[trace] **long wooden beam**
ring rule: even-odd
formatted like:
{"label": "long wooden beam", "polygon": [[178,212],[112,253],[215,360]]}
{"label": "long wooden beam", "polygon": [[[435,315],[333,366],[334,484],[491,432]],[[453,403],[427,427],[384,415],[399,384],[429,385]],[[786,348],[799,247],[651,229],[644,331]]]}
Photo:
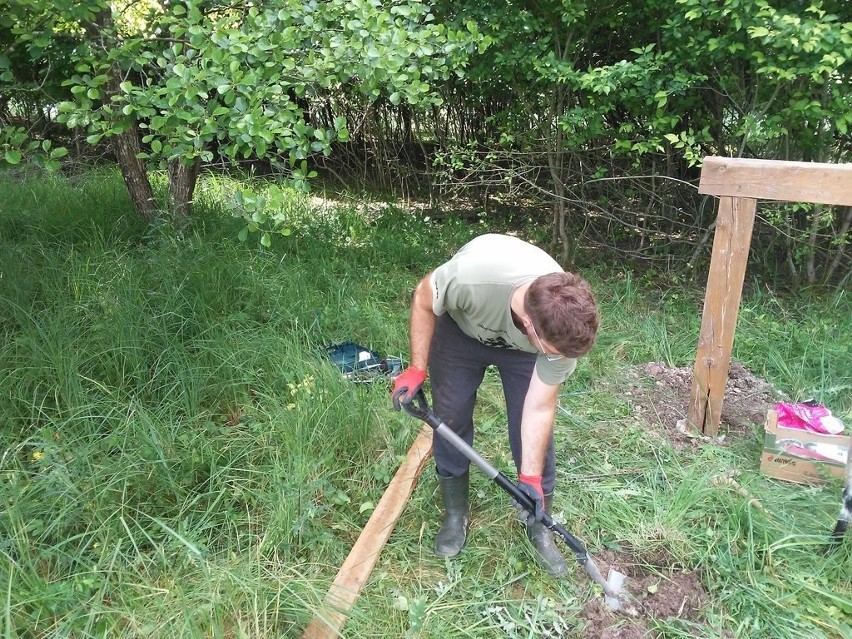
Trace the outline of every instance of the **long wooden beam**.
{"label": "long wooden beam", "polygon": [[702,167],[698,192],[702,194],[769,200],[844,205],[852,204],[852,164],[836,164],[714,157],[705,157]]}
{"label": "long wooden beam", "polygon": [[301,639],[331,639],[340,636],[349,612],[355,603],[370,576],[379,556],[416,484],[425,464],[431,453],[433,429],[424,425],[408,452],[405,461],[401,464],[339,571],[327,594],[321,609],[304,631]]}

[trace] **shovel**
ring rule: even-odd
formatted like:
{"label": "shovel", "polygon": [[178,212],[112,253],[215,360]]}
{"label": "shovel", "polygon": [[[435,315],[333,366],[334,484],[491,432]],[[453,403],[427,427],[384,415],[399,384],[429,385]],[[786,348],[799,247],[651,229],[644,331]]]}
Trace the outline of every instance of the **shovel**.
{"label": "shovel", "polygon": [[[531,498],[479,454],[432,412],[425,395],[421,388],[409,403],[400,403],[407,413],[424,421],[466,457],[528,512],[535,511],[535,504]],[[545,512],[541,520],[542,524],[554,533],[569,547],[591,579],[603,588],[605,595],[605,604],[610,610],[633,614],[633,608],[622,599],[626,596],[623,585],[626,578],[624,574],[614,570],[609,570],[608,579],[604,579],[597,566],[582,544],[561,525],[552,518],[550,514]]]}

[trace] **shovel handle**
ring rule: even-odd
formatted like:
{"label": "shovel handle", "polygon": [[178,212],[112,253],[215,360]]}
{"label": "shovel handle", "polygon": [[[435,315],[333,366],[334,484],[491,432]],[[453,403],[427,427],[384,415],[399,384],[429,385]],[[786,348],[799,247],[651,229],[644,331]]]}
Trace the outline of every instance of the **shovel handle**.
{"label": "shovel handle", "polygon": [[[528,512],[534,512],[535,504],[532,498],[525,493],[502,473],[481,456],[437,416],[430,408],[424,392],[421,388],[414,396],[410,402],[401,404],[405,411],[425,422],[450,443]],[[583,545],[560,524],[552,519],[550,514],[545,512],[540,520],[544,526],[558,535],[575,554],[579,563],[585,568],[589,559],[588,554]]]}

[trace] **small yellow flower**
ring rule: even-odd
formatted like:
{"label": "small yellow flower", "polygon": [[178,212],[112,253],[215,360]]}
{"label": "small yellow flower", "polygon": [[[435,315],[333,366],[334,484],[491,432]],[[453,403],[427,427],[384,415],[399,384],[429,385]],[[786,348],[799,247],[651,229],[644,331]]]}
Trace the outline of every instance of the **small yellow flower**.
{"label": "small yellow flower", "polygon": [[41,461],[44,457],[45,456],[43,451],[42,451],[36,450],[38,451],[33,452],[31,456],[32,461],[35,462]]}

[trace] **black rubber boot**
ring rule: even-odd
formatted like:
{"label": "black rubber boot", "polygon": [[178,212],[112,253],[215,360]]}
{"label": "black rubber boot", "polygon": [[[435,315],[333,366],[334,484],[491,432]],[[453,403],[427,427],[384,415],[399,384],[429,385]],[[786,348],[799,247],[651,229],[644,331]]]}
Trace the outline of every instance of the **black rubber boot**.
{"label": "black rubber boot", "polygon": [[[550,530],[545,527],[541,522],[534,521],[527,524],[527,536],[538,554],[540,563],[546,572],[552,576],[561,577],[568,573],[569,567]],[[552,494],[544,496],[546,512],[551,513]]]}
{"label": "black rubber boot", "polygon": [[469,499],[469,472],[457,477],[443,477],[438,475],[439,485],[445,511],[443,523],[436,537],[435,546],[435,553],[442,557],[454,557],[460,552],[465,543],[470,520]]}

